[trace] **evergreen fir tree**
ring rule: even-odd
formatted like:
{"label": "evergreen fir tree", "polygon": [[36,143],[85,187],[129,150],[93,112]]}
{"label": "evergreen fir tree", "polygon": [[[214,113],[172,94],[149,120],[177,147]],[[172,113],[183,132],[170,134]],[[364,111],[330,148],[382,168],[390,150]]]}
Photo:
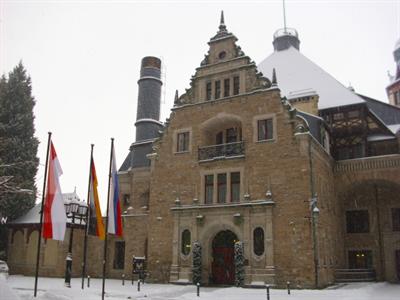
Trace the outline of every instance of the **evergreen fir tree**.
{"label": "evergreen fir tree", "polygon": [[201,283],[202,263],[202,251],[201,244],[197,241],[193,243],[193,252],[192,250],[193,256],[193,268],[192,272],[193,282],[194,284]]}
{"label": "evergreen fir tree", "polygon": [[[37,172],[38,164],[37,152],[38,148],[38,140],[35,136],[34,119],[33,109],[35,101],[31,93],[32,89],[31,84],[31,80],[21,62],[9,74],[7,79],[4,75],[0,80],[0,214],[4,216],[8,217],[8,221],[16,218],[23,214],[34,205],[36,196],[35,176]],[[3,228],[0,229],[0,251],[5,249],[5,241],[7,241],[6,230]]]}
{"label": "evergreen fir tree", "polygon": [[234,254],[235,274],[235,282],[236,286],[243,286],[244,282],[244,260],[243,247],[243,243],[239,241],[234,244]]}

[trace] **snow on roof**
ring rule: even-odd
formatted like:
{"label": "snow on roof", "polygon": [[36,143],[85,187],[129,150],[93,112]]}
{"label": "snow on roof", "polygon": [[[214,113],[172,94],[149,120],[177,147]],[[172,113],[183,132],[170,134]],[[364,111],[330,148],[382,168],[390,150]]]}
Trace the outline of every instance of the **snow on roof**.
{"label": "snow on roof", "polygon": [[[13,224],[36,224],[40,223],[40,216],[41,202],[32,207],[28,212],[10,223]],[[83,205],[86,205],[86,202],[80,200],[79,196],[77,194],[75,190],[74,192],[70,193],[63,193],[62,195],[64,203],[73,202],[78,202]],[[72,223],[72,222],[71,218],[67,218],[67,223]]]}
{"label": "snow on roof", "polygon": [[399,131],[400,127],[400,124],[392,124],[394,125],[389,125],[387,126],[391,131],[394,135],[395,134]]}
{"label": "snow on roof", "polygon": [[318,94],[315,90],[311,89],[305,89],[297,91],[292,91],[287,95],[287,99],[289,100],[303,97],[312,96],[318,95]]}
{"label": "snow on roof", "polygon": [[293,47],[288,49],[274,52],[259,64],[258,68],[267,78],[272,72],[273,68],[276,68],[276,73],[278,86],[281,90],[282,94],[287,97],[293,92],[308,89],[315,90],[319,96],[319,109],[324,109],[352,104],[363,103],[364,100],[352,92],[321,68],[303,55]]}
{"label": "snow on roof", "polygon": [[40,223],[40,216],[41,202],[37,204],[32,208],[24,215],[11,222],[11,224],[31,224]]}
{"label": "snow on roof", "polygon": [[391,135],[379,134],[373,134],[375,135],[371,135],[367,137],[367,140],[371,142],[376,141],[382,141],[392,139],[396,138],[395,137]]}

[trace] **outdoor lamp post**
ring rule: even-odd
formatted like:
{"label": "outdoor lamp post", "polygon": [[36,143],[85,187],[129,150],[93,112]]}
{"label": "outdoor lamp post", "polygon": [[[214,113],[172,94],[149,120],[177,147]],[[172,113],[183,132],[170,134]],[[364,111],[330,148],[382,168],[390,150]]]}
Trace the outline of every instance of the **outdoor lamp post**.
{"label": "outdoor lamp post", "polygon": [[70,226],[70,230],[69,243],[68,252],[66,258],[65,283],[65,287],[71,287],[72,263],[72,251],[73,235],[73,231],[75,223],[75,218],[79,218],[81,222],[85,218],[87,210],[87,204],[82,201],[82,202],[75,198],[71,200],[66,200],[64,203],[67,219],[71,218]]}

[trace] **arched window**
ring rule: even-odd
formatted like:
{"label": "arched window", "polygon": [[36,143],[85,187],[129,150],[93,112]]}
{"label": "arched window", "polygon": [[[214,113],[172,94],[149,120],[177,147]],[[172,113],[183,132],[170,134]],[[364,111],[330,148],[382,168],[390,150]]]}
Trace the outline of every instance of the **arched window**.
{"label": "arched window", "polygon": [[187,229],[186,229],[182,232],[181,239],[181,252],[183,255],[187,255],[190,253],[191,247],[191,234],[189,230]]}
{"label": "arched window", "polygon": [[258,227],[254,229],[253,234],[253,249],[254,253],[258,256],[261,256],[264,252],[264,230],[260,227]]}

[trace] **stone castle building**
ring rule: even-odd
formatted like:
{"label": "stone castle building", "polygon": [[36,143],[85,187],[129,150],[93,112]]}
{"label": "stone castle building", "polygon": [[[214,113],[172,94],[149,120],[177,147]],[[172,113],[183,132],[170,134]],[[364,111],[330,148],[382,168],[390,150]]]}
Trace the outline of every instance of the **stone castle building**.
{"label": "stone castle building", "polygon": [[[109,245],[108,275],[115,278],[132,272],[132,256],[145,256],[150,281],[188,283],[193,282],[193,244],[201,245],[201,282],[205,284],[234,284],[237,268],[243,268],[245,285],[259,285],[267,283],[283,286],[288,280],[296,287],[322,287],[341,280],[377,280],[400,281],[400,161],[399,148],[400,108],[373,99],[346,88],[301,53],[299,36],[294,29],[285,28],[276,32],[273,42],[274,52],[257,66],[237,44],[237,38],[227,30],[222,14],[218,33],[209,40],[209,51],[191,79],[190,87],[181,96],[177,93],[170,117],[164,123],[160,122],[161,61],[154,57],[144,57],[141,65],[136,125],[136,139],[119,171],[119,176],[124,215],[124,238],[110,238]],[[88,273],[94,276],[101,276],[101,259],[97,253],[91,253]],[[235,265],[235,244],[244,251],[243,267]],[[10,250],[15,246],[15,230],[10,230]],[[90,237],[88,249],[95,249],[96,240]],[[75,271],[79,275],[79,262],[74,262]],[[30,269],[25,265],[19,272]],[[11,270],[18,270],[11,263]]]}

